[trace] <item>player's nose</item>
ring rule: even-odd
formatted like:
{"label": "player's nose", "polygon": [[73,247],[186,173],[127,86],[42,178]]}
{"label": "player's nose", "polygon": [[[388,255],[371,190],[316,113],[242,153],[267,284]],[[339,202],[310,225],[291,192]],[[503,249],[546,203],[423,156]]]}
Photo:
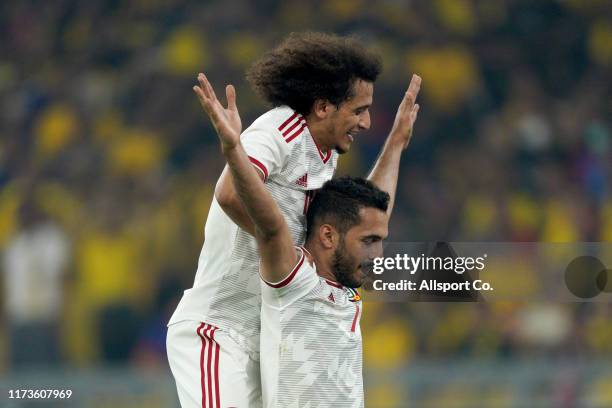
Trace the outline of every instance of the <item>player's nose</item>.
{"label": "player's nose", "polygon": [[370,118],[370,114],[368,110],[365,110],[360,116],[359,123],[359,127],[363,130],[367,130],[370,128],[371,124]]}
{"label": "player's nose", "polygon": [[373,245],[371,245],[367,253],[367,259],[373,263],[374,259],[383,256],[383,242],[381,241],[379,242],[378,242]]}

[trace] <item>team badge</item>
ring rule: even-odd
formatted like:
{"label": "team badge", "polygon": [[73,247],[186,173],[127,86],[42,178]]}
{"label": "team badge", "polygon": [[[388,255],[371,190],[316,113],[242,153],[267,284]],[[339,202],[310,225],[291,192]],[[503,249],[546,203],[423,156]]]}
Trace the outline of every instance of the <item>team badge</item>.
{"label": "team badge", "polygon": [[350,288],[346,288],[349,301],[353,302],[357,302],[361,300],[361,297],[359,293],[356,289]]}

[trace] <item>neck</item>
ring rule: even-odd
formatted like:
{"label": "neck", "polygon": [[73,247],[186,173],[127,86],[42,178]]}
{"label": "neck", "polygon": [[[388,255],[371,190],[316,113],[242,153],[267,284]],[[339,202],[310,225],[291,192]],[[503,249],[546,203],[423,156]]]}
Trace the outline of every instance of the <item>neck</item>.
{"label": "neck", "polygon": [[322,277],[331,281],[336,282],[337,280],[333,272],[331,262],[331,255],[329,251],[317,245],[312,244],[307,242],[304,246],[314,259],[316,266],[317,274]]}
{"label": "neck", "polygon": [[324,123],[321,119],[317,118],[313,113],[306,116],[306,120],[308,127],[309,131],[316,143],[318,147],[322,152],[326,152],[332,148],[326,136],[330,133],[325,129]]}

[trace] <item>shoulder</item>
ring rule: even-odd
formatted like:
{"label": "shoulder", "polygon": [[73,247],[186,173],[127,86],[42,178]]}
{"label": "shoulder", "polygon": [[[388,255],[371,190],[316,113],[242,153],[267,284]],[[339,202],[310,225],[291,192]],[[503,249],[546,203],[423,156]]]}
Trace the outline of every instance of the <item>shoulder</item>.
{"label": "shoulder", "polygon": [[295,247],[297,256],[297,260],[296,264],[288,275],[284,279],[279,282],[274,283],[266,281],[262,279],[268,286],[278,289],[286,286],[293,282],[297,274],[304,269],[313,268],[313,264],[312,261],[309,261],[306,255],[306,251],[301,247]]}
{"label": "shoulder", "polygon": [[283,141],[288,144],[300,138],[306,127],[306,120],[304,116],[296,112],[288,106],[281,106],[268,111],[256,119],[253,123],[244,133],[252,131],[263,130],[270,134],[278,141]]}
{"label": "shoulder", "polygon": [[315,287],[320,284],[320,280],[316,271],[316,266],[308,256],[303,247],[296,247],[298,258],[296,264],[290,273],[281,282],[273,282],[262,281],[265,283],[262,287],[262,295],[265,303],[277,307],[285,307],[297,300],[305,296]]}

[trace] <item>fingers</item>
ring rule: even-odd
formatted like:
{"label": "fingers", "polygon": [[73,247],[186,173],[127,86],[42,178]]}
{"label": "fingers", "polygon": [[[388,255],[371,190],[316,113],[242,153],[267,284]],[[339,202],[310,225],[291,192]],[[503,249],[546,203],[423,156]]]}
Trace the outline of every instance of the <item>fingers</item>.
{"label": "fingers", "polygon": [[205,96],[209,99],[216,100],[217,98],[213,88],[207,78],[203,73],[199,73],[197,78],[201,88],[203,91]]}
{"label": "fingers", "polygon": [[201,88],[198,86],[193,86],[193,88],[192,88],[198,97],[198,99],[202,102],[205,97],[203,92]]}
{"label": "fingers", "polygon": [[413,73],[408,89],[405,94],[404,101],[411,111],[413,110],[416,99],[420,89],[421,81],[421,77]]}
{"label": "fingers", "polygon": [[[200,99],[201,103],[208,105],[212,105],[216,101],[218,101],[215,92],[207,78],[203,73],[199,73],[197,79],[199,83],[199,86],[194,86],[193,89]],[[233,110],[237,110],[236,101],[236,93],[235,89],[233,85],[226,85],[226,95],[228,103],[228,109]]]}
{"label": "fingers", "polygon": [[202,107],[203,107],[206,112],[209,112],[209,108],[211,103],[210,99],[205,96],[203,89],[198,86],[193,86],[193,88],[192,88],[196,94]]}
{"label": "fingers", "polygon": [[227,85],[226,88],[226,94],[228,105],[228,109],[235,111],[237,110],[236,101],[236,93],[235,89],[233,85]]}
{"label": "fingers", "polygon": [[416,98],[420,89],[421,81],[421,77],[415,74],[413,74],[408,90],[408,93],[411,93]]}

